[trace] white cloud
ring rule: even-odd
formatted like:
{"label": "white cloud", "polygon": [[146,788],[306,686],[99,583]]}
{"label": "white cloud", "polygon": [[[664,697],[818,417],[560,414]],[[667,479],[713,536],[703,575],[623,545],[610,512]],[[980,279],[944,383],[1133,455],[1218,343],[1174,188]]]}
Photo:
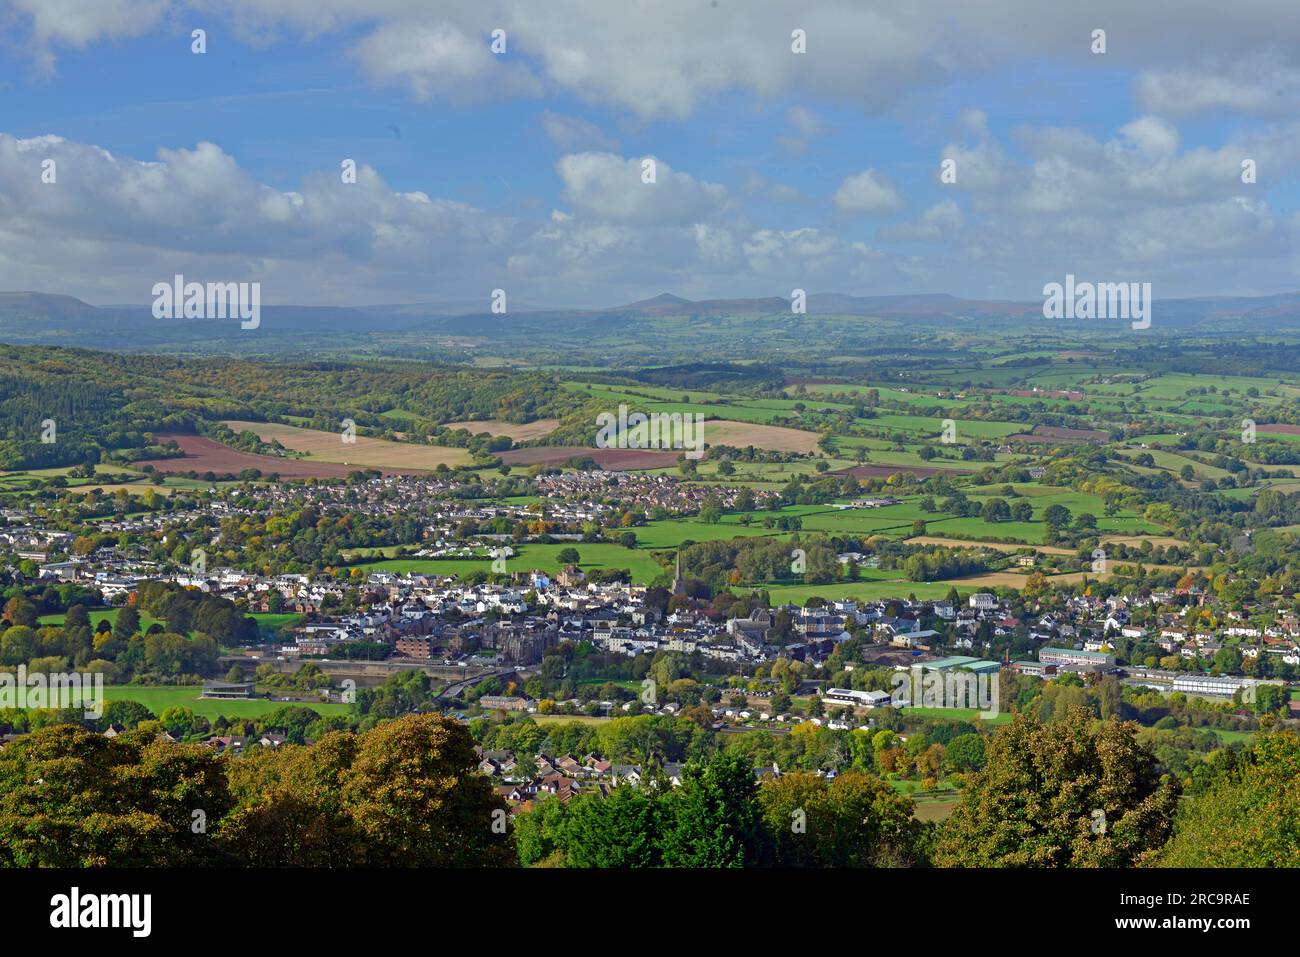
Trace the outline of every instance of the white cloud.
{"label": "white cloud", "polygon": [[1156,117],[1144,116],[1120,127],[1119,133],[1143,153],[1162,156],[1174,155],[1180,145],[1181,139],[1177,129],[1167,122]]}
{"label": "white cloud", "polygon": [[[226,281],[260,279],[266,302],[348,303],[476,297],[507,282],[513,295],[532,301],[603,305],[666,289],[701,296],[768,295],[798,287],[816,291],[938,291],[1020,297],[1063,274],[1154,281],[1161,295],[1284,288],[1294,283],[1296,218],[1273,210],[1262,187],[1241,185],[1238,166],[1243,153],[1258,160],[1262,183],[1300,164],[1300,124],[1212,147],[1176,148],[1166,126],[1137,119],[1103,141],[1077,129],[1020,129],[1014,156],[990,138],[965,151],[957,184],[968,200],[942,196],[911,221],[882,228],[869,247],[836,227],[786,221],[805,207],[763,207],[777,220],[755,223],[728,190],[658,161],[656,184],[642,183],[640,158],[603,153],[566,154],[554,166],[566,206],[536,220],[515,218],[421,191],[393,191],[372,167],[360,166],[356,185],[343,185],[335,168],[313,173],[291,190],[266,186],[217,145],[203,143],[140,160],[52,136],[20,139],[0,134],[0,288],[62,291],[101,302],[144,302],[153,283],[176,272]],[[857,174],[843,197],[853,209],[897,209],[897,194],[882,178]],[[778,187],[752,173],[739,194],[769,200]],[[934,243],[924,257],[911,255],[895,244],[911,241]],[[41,160],[57,161],[58,183],[41,183]]]}
{"label": "white cloud", "polygon": [[916,222],[896,224],[881,231],[882,238],[894,240],[935,240],[949,238],[964,224],[964,218],[960,208],[955,201],[949,199],[930,206]]}
{"label": "white cloud", "polygon": [[972,146],[955,143],[949,144],[943,148],[934,169],[935,180],[939,182],[944,161],[952,160],[955,180],[949,187],[972,192],[987,192],[995,190],[1001,185],[1007,163],[1006,157],[1000,146],[990,138],[982,137],[980,142]]}
{"label": "white cloud", "polygon": [[[614,222],[650,224],[688,224],[717,215],[728,201],[725,189],[718,185],[700,181],[684,173],[676,172],[666,163],[654,157],[625,158],[609,153],[588,152],[563,156],[555,166],[563,181],[565,197],[575,208],[599,218]],[[644,182],[645,161],[653,161],[654,183]]]}
{"label": "white cloud", "polygon": [[[1071,272],[1079,276],[1152,281],[1158,295],[1190,295],[1285,288],[1295,285],[1298,274],[1289,254],[1296,228],[1271,209],[1261,188],[1240,182],[1241,158],[1256,158],[1261,170],[1293,169],[1300,163],[1299,127],[1294,125],[1208,147],[1183,148],[1177,130],[1163,120],[1147,116],[1122,125],[1113,138],[1103,141],[1080,129],[1024,128],[1015,134],[1018,160],[989,138],[972,148],[949,145],[943,152],[959,155],[957,188],[969,194],[975,216],[969,227],[956,231],[948,276],[1039,276],[1039,284]],[[926,238],[926,215],[919,222],[882,230],[882,239]],[[928,275],[943,274],[943,252],[926,259]],[[1004,296],[1008,285],[997,279],[991,293]]]}
{"label": "white cloud", "polygon": [[[201,281],[262,281],[265,303],[337,304],[475,298],[507,282],[514,295],[543,300],[602,306],[624,298],[630,290],[657,289],[771,292],[768,278],[752,274],[741,244],[753,229],[735,214],[724,190],[659,162],[655,185],[640,182],[640,160],[593,153],[566,156],[556,165],[572,209],[552,211],[545,219],[521,220],[418,191],[396,192],[369,166],[358,167],[356,184],[343,184],[337,169],[310,174],[292,191],[263,185],[218,145],[204,142],[189,149],[161,150],[154,160],[138,160],[53,136],[23,139],[0,133],[0,288],[60,291],[98,302],[146,302],[153,284],[179,272]],[[833,237],[815,243],[809,234],[794,234],[787,243],[789,255],[816,258]],[[55,184],[40,182],[43,159],[55,160]]]}
{"label": "white cloud", "polygon": [[835,236],[814,228],[801,228],[787,231],[767,229],[756,230],[741,244],[752,270],[761,273],[767,273],[784,267],[804,270],[824,268],[826,258],[834,253],[842,251],[842,244]]}
{"label": "white cloud", "polygon": [[170,0],[10,0],[10,5],[18,12],[31,18],[34,37],[42,47],[52,40],[80,48],[100,39],[136,36],[146,33],[155,28],[170,5]]}
{"label": "white cloud", "polygon": [[[279,191],[256,181],[214,143],[200,143],[192,149],[161,150],[155,162],[118,157],[98,148],[53,137],[22,140],[0,133],[0,286],[68,290],[110,301],[145,301],[150,283],[180,270],[232,279],[276,278],[266,284],[267,300],[353,302],[385,274],[408,286],[440,276],[447,281],[491,274],[520,232],[519,224],[460,203],[390,190],[372,168],[360,166],[356,184],[343,184],[337,171],[308,176],[298,191]],[[41,182],[41,160],[55,161],[56,183]]]}
{"label": "white cloud", "polygon": [[715,266],[734,264],[737,254],[737,242],[729,229],[696,222],[691,228],[700,258],[705,262]]}
{"label": "white cloud", "polygon": [[844,179],[834,195],[834,203],[842,212],[875,216],[888,215],[902,208],[903,200],[889,181],[874,169],[868,169]]}
{"label": "white cloud", "polygon": [[470,35],[452,23],[390,23],[380,27],[357,44],[352,52],[370,78],[378,83],[407,83],[417,98],[424,100],[449,93],[461,98],[493,91],[516,95],[534,95],[540,92],[540,84],[524,66],[508,61],[504,62],[492,52],[484,38]]}
{"label": "white cloud", "polygon": [[[1253,0],[1248,11],[1216,0],[1183,0],[1175,17],[1158,5],[1109,0],[1074,6],[1023,0],[973,4],[966,0],[811,0],[794,7],[784,0],[707,4],[694,0],[660,0],[650,15],[640,5],[571,0],[478,0],[470,5],[459,0],[84,0],[1,0],[30,23],[38,56],[47,56],[49,44],[85,45],[99,39],[137,35],[158,27],[166,14],[227,20],[245,37],[267,42],[295,32],[310,39],[334,33],[354,37],[353,55],[375,82],[408,84],[419,97],[435,96],[447,82],[461,92],[533,95],[543,85],[592,102],[612,104],[642,117],[687,117],[702,103],[734,90],[765,97],[797,95],[879,110],[893,105],[907,95],[966,76],[989,74],[1028,51],[1050,62],[1098,63],[1087,48],[1091,30],[1104,24],[1111,40],[1105,66],[1141,72],[1136,91],[1145,111],[1169,116],[1205,108],[1282,113],[1293,111],[1300,97],[1300,47],[1282,40],[1300,33],[1300,7],[1290,0]],[[488,51],[490,30],[506,30],[509,52],[499,58]],[[807,31],[807,53],[792,53],[789,36],[795,27]]]}
{"label": "white cloud", "polygon": [[1149,112],[1178,117],[1211,110],[1225,110],[1237,113],[1282,115],[1294,113],[1300,106],[1300,68],[1280,62],[1270,53],[1241,58],[1224,69],[1212,62],[1196,68],[1182,67],[1147,71],[1138,78],[1136,90],[1138,100]]}

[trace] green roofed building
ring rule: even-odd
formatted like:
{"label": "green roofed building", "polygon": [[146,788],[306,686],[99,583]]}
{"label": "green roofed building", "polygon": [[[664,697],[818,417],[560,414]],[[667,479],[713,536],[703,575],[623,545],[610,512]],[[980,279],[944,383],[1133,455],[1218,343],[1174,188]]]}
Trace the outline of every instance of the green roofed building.
{"label": "green roofed building", "polygon": [[996,674],[1001,670],[1000,662],[967,656],[951,656],[931,662],[926,662],[923,666],[927,669],[940,671],[953,670],[960,670],[972,672],[978,674]]}

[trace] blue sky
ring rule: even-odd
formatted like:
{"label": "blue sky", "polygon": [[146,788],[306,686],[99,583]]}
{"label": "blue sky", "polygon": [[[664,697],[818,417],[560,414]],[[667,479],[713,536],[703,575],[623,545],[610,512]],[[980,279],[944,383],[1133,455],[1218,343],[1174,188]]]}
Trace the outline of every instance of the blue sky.
{"label": "blue sky", "polygon": [[[582,306],[618,303],[668,290],[688,297],[789,295],[792,288],[864,294],[926,292],[1031,299],[1067,272],[1102,281],[1152,281],[1157,296],[1266,293],[1300,288],[1294,252],[1300,68],[1280,38],[1294,36],[1300,17],[1289,5],[1256,0],[1248,11],[1190,0],[1178,19],[1104,0],[1076,12],[1027,1],[882,3],[589,3],[290,0],[1,0],[0,288],[72,293],[97,302],[146,301],[145,290],[174,272],[223,280],[259,279],[267,302],[349,303],[480,299],[500,286],[523,301]],[[358,185],[339,182],[339,163],[350,157],[364,170]],[[956,160],[957,184],[938,181],[942,159]],[[491,30],[506,30],[506,55],[489,52]],[[654,185],[638,177],[646,156],[660,164]],[[1242,159],[1259,163],[1258,182],[1240,182]],[[191,53],[190,30],[205,29],[207,53]],[[806,30],[807,53],[791,52],[791,29]],[[56,161],[57,182],[41,183],[41,160]],[[1091,52],[1095,28],[1106,28],[1107,52]]]}

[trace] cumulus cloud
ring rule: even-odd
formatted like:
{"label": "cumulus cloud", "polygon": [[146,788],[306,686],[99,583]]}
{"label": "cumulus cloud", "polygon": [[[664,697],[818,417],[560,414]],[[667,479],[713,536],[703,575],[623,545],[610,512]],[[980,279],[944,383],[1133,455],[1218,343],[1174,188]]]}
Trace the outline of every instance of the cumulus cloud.
{"label": "cumulus cloud", "polygon": [[[40,57],[53,45],[83,46],[99,39],[138,35],[183,12],[224,19],[243,35],[263,42],[294,33],[310,38],[331,34],[356,35],[352,56],[374,82],[404,84],[426,99],[450,83],[457,91],[533,95],[544,86],[590,101],[612,104],[642,117],[687,117],[704,102],[734,90],[761,96],[812,96],[879,111],[908,95],[965,76],[984,75],[1030,50],[1051,61],[1092,62],[1087,44],[1092,29],[1103,23],[1111,39],[1107,62],[1139,73],[1136,92],[1145,111],[1170,116],[1201,109],[1286,113],[1300,101],[1300,49],[1279,39],[1300,33],[1300,7],[1288,0],[1258,0],[1247,14],[1218,0],[1184,0],[1176,17],[1156,5],[1120,0],[1097,0],[1083,7],[1019,0],[974,4],[964,0],[810,0],[793,8],[783,0],[711,5],[692,0],[660,0],[651,17],[637,5],[571,0],[477,0],[473,5],[454,0],[244,0],[0,0],[29,24]],[[488,49],[492,29],[506,30],[509,52],[496,57]],[[791,30],[806,31],[807,53],[791,51]]]}
{"label": "cumulus cloud", "polygon": [[1143,153],[1155,155],[1172,155],[1177,151],[1181,140],[1179,133],[1173,125],[1157,117],[1144,116],[1122,126],[1119,131],[1122,137]]}
{"label": "cumulus cloud", "polygon": [[[565,198],[576,208],[603,220],[634,224],[671,223],[686,224],[713,217],[721,211],[727,202],[726,190],[720,185],[700,181],[687,174],[675,171],[666,163],[654,157],[626,158],[609,153],[590,152],[563,156],[555,167],[563,180]],[[647,169],[654,170],[653,182],[648,182]]]}
{"label": "cumulus cloud", "polygon": [[[747,248],[756,231],[732,207],[725,190],[658,161],[655,184],[641,182],[641,160],[597,152],[563,156],[555,168],[571,207],[538,221],[519,219],[419,191],[395,191],[370,166],[359,165],[355,184],[343,183],[337,169],[313,172],[294,190],[277,189],[260,182],[217,144],[202,142],[189,149],[161,150],[153,160],[136,159],[54,136],[21,139],[0,133],[0,288],[56,290],[103,302],[146,302],[152,285],[179,272],[201,281],[262,281],[264,301],[338,304],[476,297],[504,284],[518,295],[591,305],[607,304],[644,288],[771,293],[770,278],[751,273],[751,262],[777,257],[811,262],[838,245],[834,237],[815,238],[815,232],[774,233],[783,251],[759,255],[763,233]],[[55,183],[41,182],[42,163],[54,161]]]}
{"label": "cumulus cloud", "polygon": [[[1300,166],[1300,127],[1284,119],[1300,106],[1300,48],[1282,41],[1300,31],[1300,7],[1280,0],[1259,0],[1249,17],[1214,0],[1188,0],[1178,17],[1133,0],[1099,0],[1084,10],[1027,0],[972,4],[965,0],[812,0],[795,8],[780,0],[711,5],[692,0],[662,0],[651,16],[627,4],[520,0],[370,0],[0,0],[39,56],[159,29],[187,35],[192,14],[266,43],[337,36],[348,54],[341,66],[404,99],[550,97],[540,126],[561,154],[544,207],[517,218],[416,190],[399,193],[366,166],[350,187],[331,169],[308,175],[293,189],[269,188],[217,144],[201,143],[138,160],[54,137],[0,138],[0,285],[96,292],[114,302],[139,298],[140,284],[177,264],[240,278],[276,277],[267,298],[354,301],[473,293],[505,281],[530,286],[529,298],[608,303],[630,288],[731,295],[771,293],[773,283],[843,289],[846,283],[1007,295],[1070,271],[1116,276],[1131,267],[1169,285],[1229,282],[1236,288],[1294,286],[1296,221],[1286,186]],[[1000,71],[1012,73],[1027,58],[1132,76],[1138,113],[1111,129],[1030,126],[1002,133],[996,103],[974,102],[952,120],[948,143],[917,172],[913,161],[861,169],[820,148],[816,160],[835,172],[817,184],[806,169],[770,167],[770,157],[740,156],[735,132],[676,130],[704,106],[752,109],[760,149],[797,157],[813,152],[834,121],[896,106],[925,117],[906,132],[926,137],[934,110],[911,110],[928,91]],[[656,184],[642,183],[641,160],[582,113],[593,103],[639,148],[686,156],[692,148],[720,146],[704,176],[657,161]],[[1180,119],[1209,109],[1224,114],[1226,140]],[[906,222],[875,228],[854,218],[892,216],[906,206],[895,173],[916,206]],[[779,179],[813,192],[834,189],[829,217]],[[1105,58],[1088,54],[1089,32],[1102,24],[1110,36]],[[58,186],[40,184],[40,159],[58,161]],[[807,31],[807,54],[790,51],[790,30]],[[508,52],[492,53],[490,32],[505,29]],[[1258,164],[1258,184],[1240,182],[1245,159]],[[943,159],[955,161],[956,182],[938,181]],[[1277,122],[1272,128],[1232,122],[1234,114]],[[934,242],[922,258],[895,243]]]}
{"label": "cumulus cloud", "polygon": [[[378,274],[404,275],[408,286],[413,276],[453,278],[491,273],[520,229],[518,224],[457,202],[390,190],[372,168],[360,166],[355,184],[343,184],[338,172],[311,174],[297,191],[280,191],[259,183],[214,143],[198,143],[193,149],[161,150],[154,162],[119,157],[99,148],[54,137],[23,139],[0,133],[0,283],[10,288],[79,289],[118,301],[141,301],[150,284],[177,271],[202,272],[233,280],[295,274],[292,284],[278,286],[280,302],[302,295],[319,283],[311,301],[338,294],[352,282],[364,289]],[[52,159],[56,182],[42,183],[42,161]],[[349,289],[341,301],[354,302],[359,290]],[[267,286],[268,301],[276,299],[277,288]]]}
{"label": "cumulus cloud", "polygon": [[896,224],[881,231],[882,238],[900,240],[933,240],[951,238],[956,230],[964,224],[964,218],[960,208],[954,200],[945,200],[928,207],[916,222]]}
{"label": "cumulus cloud", "polygon": [[1300,68],[1281,62],[1273,55],[1263,54],[1222,66],[1213,61],[1197,68],[1172,68],[1144,72],[1137,80],[1136,95],[1143,108],[1153,113],[1179,117],[1212,110],[1224,110],[1242,114],[1284,115],[1294,113],[1300,105]]}
{"label": "cumulus cloud", "polygon": [[844,180],[834,195],[833,200],[836,207],[846,213],[876,216],[887,215],[903,208],[903,200],[890,182],[874,169],[867,169]]}
{"label": "cumulus cloud", "polygon": [[51,41],[82,47],[97,40],[141,35],[155,28],[171,4],[170,0],[10,0],[9,5],[19,13],[31,19],[33,35],[42,47]]}
{"label": "cumulus cloud", "polygon": [[[520,219],[420,191],[395,191],[370,166],[359,166],[356,184],[342,184],[337,169],[312,172],[293,190],[263,184],[217,144],[203,142],[140,160],[53,136],[22,139],[0,134],[0,287],[70,292],[101,302],[144,301],[152,284],[178,272],[206,280],[262,280],[266,302],[331,303],[470,298],[502,285],[531,300],[601,305],[667,289],[704,296],[788,294],[788,288],[853,291],[945,291],[1002,296],[1026,294],[1065,274],[1155,281],[1161,290],[1226,291],[1206,288],[1207,277],[1232,275],[1234,287],[1276,289],[1294,274],[1295,217],[1280,213],[1238,176],[1240,155],[1256,157],[1263,178],[1300,163],[1300,128],[1285,127],[1215,148],[1175,146],[1167,128],[1137,119],[1104,140],[1073,129],[1020,129],[1014,156],[989,138],[969,152],[989,160],[979,176],[972,164],[958,167],[963,203],[950,196],[931,203],[917,218],[881,229],[870,245],[819,225],[752,221],[738,195],[658,160],[655,184],[643,183],[641,158],[598,152],[566,154],[553,167],[566,205],[542,219]],[[848,178],[844,201],[854,210],[898,208],[897,192],[880,178],[859,174]],[[911,241],[934,244],[923,258],[894,245]],[[57,183],[41,183],[41,162],[56,162]],[[751,177],[741,195],[773,185]],[[794,206],[778,219],[798,216],[804,206]]]}
{"label": "cumulus cloud", "polygon": [[[978,227],[957,230],[952,248],[961,261],[953,275],[976,267],[988,275],[1038,275],[1057,281],[1064,273],[1155,281],[1158,295],[1222,292],[1225,273],[1235,288],[1274,289],[1293,284],[1297,275],[1290,259],[1295,227],[1270,207],[1259,187],[1241,183],[1242,158],[1253,157],[1264,170],[1290,169],[1300,160],[1295,127],[1279,128],[1212,147],[1183,148],[1178,131],[1166,121],[1145,115],[1121,126],[1112,138],[1102,140],[1082,130],[1066,128],[1022,128],[1015,133],[1016,158],[989,137],[972,147],[949,145],[943,152],[957,157],[957,182],[949,187],[968,194]],[[882,231],[883,239],[928,238],[942,209],[934,206],[917,222]]]}
{"label": "cumulus cloud", "polygon": [[383,25],[361,40],[353,49],[353,55],[371,79],[379,83],[407,83],[417,98],[424,100],[449,93],[461,98],[493,92],[509,95],[535,95],[540,92],[540,83],[524,66],[513,62],[503,62],[493,53],[483,37],[470,35],[452,23],[392,23]]}

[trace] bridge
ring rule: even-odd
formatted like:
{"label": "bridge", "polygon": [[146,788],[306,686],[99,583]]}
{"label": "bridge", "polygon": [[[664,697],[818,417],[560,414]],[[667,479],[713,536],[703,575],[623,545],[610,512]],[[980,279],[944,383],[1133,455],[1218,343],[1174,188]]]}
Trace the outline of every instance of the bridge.
{"label": "bridge", "polygon": [[438,698],[445,700],[456,698],[466,690],[478,684],[483,681],[494,677],[501,678],[504,682],[507,677],[515,675],[515,669],[511,668],[481,673],[450,684],[439,693]]}

